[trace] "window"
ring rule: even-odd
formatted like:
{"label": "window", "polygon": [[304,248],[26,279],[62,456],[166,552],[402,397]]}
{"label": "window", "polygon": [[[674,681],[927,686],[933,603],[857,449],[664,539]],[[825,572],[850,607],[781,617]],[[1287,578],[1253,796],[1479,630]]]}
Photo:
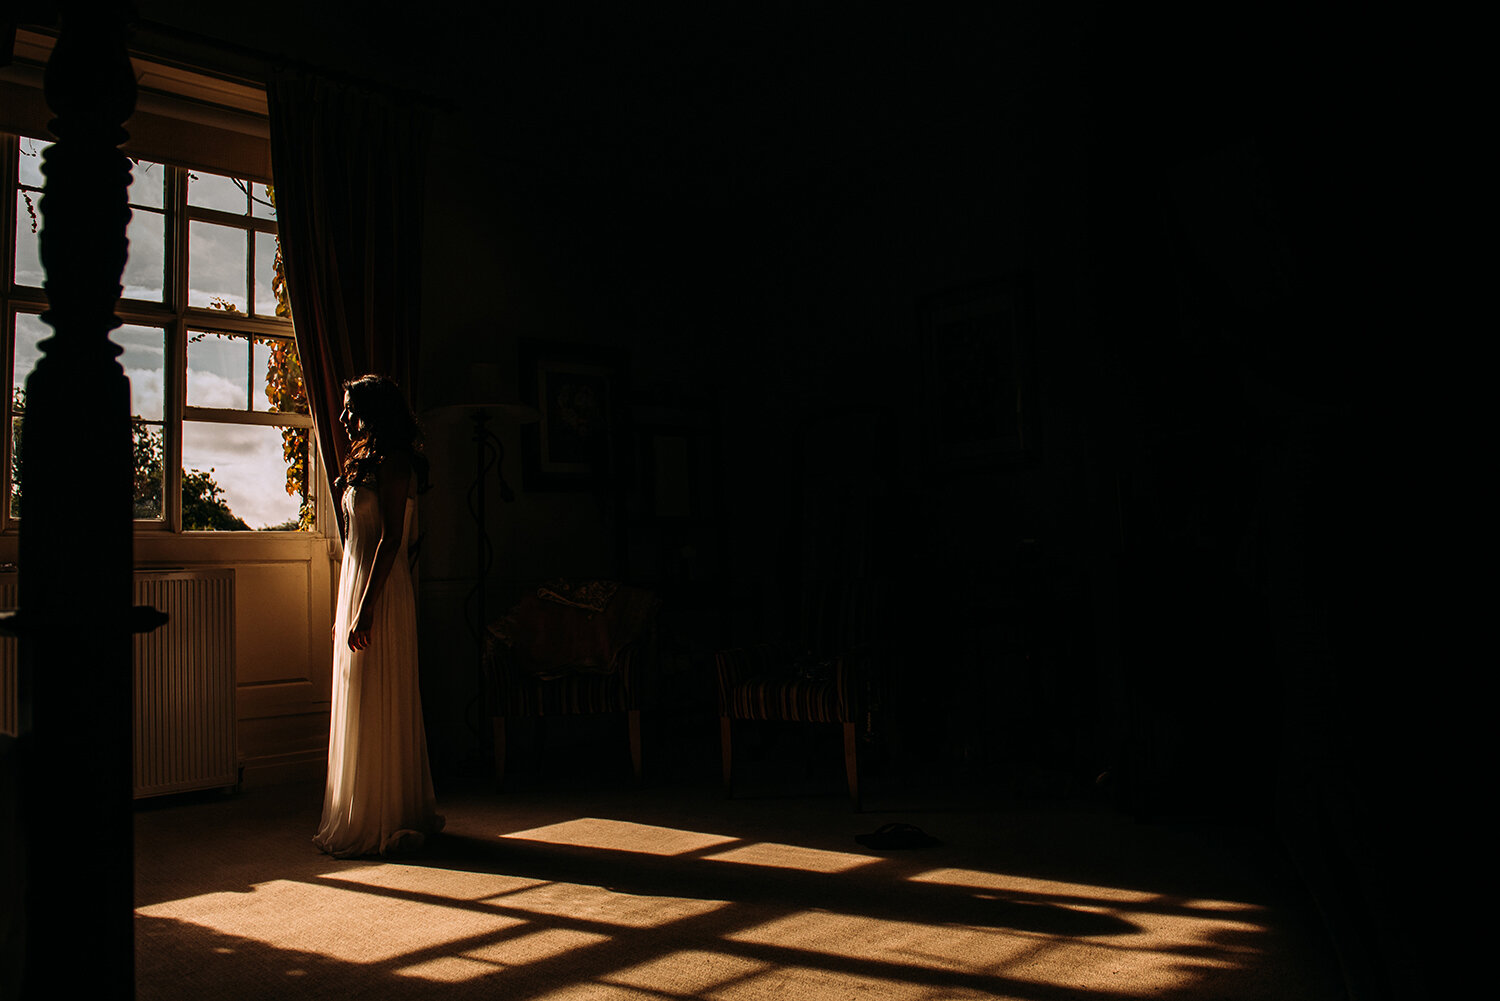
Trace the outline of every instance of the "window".
{"label": "window", "polygon": [[[128,256],[117,313],[123,324],[111,334],[131,385],[135,454],[135,514],[138,528],[177,531],[309,531],[314,526],[312,427],[281,277],[273,187],[262,182],[132,157]],[[4,136],[0,178],[15,195],[0,206],[1,264],[6,264],[0,286],[0,348],[10,371],[5,491],[0,521],[14,528],[24,485],[16,455],[24,433],[26,379],[40,356],[39,343],[52,333],[39,315],[46,307],[39,250],[41,164],[48,142],[25,136]]]}

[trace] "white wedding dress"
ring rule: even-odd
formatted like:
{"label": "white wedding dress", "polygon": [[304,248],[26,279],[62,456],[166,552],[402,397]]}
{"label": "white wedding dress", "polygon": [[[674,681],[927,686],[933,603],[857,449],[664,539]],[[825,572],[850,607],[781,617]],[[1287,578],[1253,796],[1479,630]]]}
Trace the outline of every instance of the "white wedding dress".
{"label": "white wedding dress", "polygon": [[328,771],[321,824],[313,842],[335,857],[406,854],[420,847],[426,835],[440,831],[444,820],[436,812],[418,684],[415,597],[406,551],[415,523],[415,498],[407,499],[399,554],[374,605],[370,644],[364,651],[353,652],[346,641],[382,536],[378,494],[367,486],[345,489],[342,500],[347,530],[336,607]]}

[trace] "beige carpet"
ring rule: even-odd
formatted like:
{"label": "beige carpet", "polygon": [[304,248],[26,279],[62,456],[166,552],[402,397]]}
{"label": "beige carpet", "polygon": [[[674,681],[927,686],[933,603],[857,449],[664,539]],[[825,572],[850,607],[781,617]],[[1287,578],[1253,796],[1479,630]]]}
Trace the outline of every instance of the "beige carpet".
{"label": "beige carpet", "polygon": [[[983,805],[956,796],[898,797],[857,815],[837,796],[725,798],[708,786],[662,789],[559,790],[502,795],[448,793],[441,797],[449,828],[418,860],[332,861],[311,846],[322,790],[305,786],[245,791],[237,796],[148,805],[137,813],[137,983],[142,999],[443,998],[799,1001],[803,999],[1139,998],[1342,999],[1337,966],[1278,856],[1253,835],[1222,828],[1146,826],[1088,804]],[[863,849],[853,836],[892,821],[914,823],[943,842],[935,848],[880,852]]]}

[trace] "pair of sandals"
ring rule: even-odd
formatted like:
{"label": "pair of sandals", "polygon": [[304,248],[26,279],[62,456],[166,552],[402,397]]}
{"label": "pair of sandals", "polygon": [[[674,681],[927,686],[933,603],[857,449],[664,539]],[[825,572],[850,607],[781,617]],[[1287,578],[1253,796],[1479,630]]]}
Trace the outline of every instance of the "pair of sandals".
{"label": "pair of sandals", "polygon": [[888,823],[872,832],[854,836],[857,843],[875,849],[906,849],[932,847],[941,844],[938,840],[915,826],[907,823]]}

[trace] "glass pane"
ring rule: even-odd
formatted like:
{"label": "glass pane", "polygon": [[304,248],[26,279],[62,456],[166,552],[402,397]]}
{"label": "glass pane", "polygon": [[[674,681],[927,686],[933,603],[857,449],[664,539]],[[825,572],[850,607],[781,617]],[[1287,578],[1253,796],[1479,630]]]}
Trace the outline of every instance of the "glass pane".
{"label": "glass pane", "polygon": [[125,325],[112,333],[112,340],[124,350],[119,360],[130,382],[132,413],[134,417],[154,421],[164,420],[164,356],[165,332],[163,328],[132,325]]}
{"label": "glass pane", "polygon": [[273,290],[273,283],[277,245],[277,238],[275,234],[263,233],[254,233],[255,247],[254,302],[256,315],[269,317],[279,315],[277,300]]}
{"label": "glass pane", "polygon": [[24,390],[25,383],[41,356],[39,345],[41,341],[52,335],[52,328],[41,320],[39,315],[28,313],[17,313],[15,320],[15,339],[13,361],[13,390]]}
{"label": "glass pane", "polygon": [[291,338],[257,338],[255,345],[253,372],[263,375],[263,383],[251,393],[254,398],[253,409],[278,413],[292,413],[306,415],[310,413],[301,366],[294,342]]}
{"label": "glass pane", "polygon": [[15,257],[14,284],[40,288],[43,283],[43,270],[40,258],[39,230],[41,222],[40,193],[32,191],[17,191],[16,197]]}
{"label": "glass pane", "polygon": [[187,381],[186,402],[188,406],[222,408],[244,410],[249,408],[250,370],[250,341],[248,337],[189,330],[187,350]]}
{"label": "glass pane", "polygon": [[11,455],[9,474],[10,513],[13,518],[20,518],[21,489],[19,457],[21,453],[25,407],[25,383],[40,357],[39,343],[51,335],[52,329],[35,314],[19,313],[15,317],[15,339],[13,361],[13,383],[11,395],[11,417],[9,430],[11,437]]}
{"label": "glass pane", "polygon": [[296,530],[305,518],[310,529],[311,504],[304,496],[307,447],[305,429],[183,422],[183,526],[185,530]]}
{"label": "glass pane", "polygon": [[129,201],[133,207],[163,208],[165,203],[164,192],[167,170],[163,165],[138,158],[132,158],[132,182],[129,189]]}
{"label": "glass pane", "polygon": [[128,254],[122,280],[124,298],[161,302],[164,296],[165,251],[165,215],[160,212],[140,208],[134,209],[127,227]]}
{"label": "glass pane", "polygon": [[247,252],[250,233],[241,229],[193,220],[190,224],[189,241],[189,306],[227,309],[232,312],[245,313],[248,309]]}
{"label": "glass pane", "polygon": [[41,170],[43,153],[53,144],[49,141],[20,136],[18,140],[19,156],[19,180],[22,185],[41,188],[45,180]]}
{"label": "glass pane", "polygon": [[198,171],[188,174],[188,205],[218,210],[243,215],[248,213],[249,200],[246,188],[240,186],[246,183],[224,176]]}
{"label": "glass pane", "polygon": [[134,484],[134,518],[144,520],[160,520],[163,516],[163,505],[165,473],[164,458],[164,428],[159,424],[153,424],[137,419],[133,424]]}
{"label": "glass pane", "polygon": [[275,344],[264,339],[256,339],[253,349],[252,372],[265,375],[261,385],[251,387],[251,410],[266,412],[273,410],[276,396],[272,381],[275,374],[272,357]]}
{"label": "glass pane", "polygon": [[252,216],[261,219],[276,219],[276,213],[274,205],[273,193],[265,184],[255,183],[251,187],[251,196]]}

